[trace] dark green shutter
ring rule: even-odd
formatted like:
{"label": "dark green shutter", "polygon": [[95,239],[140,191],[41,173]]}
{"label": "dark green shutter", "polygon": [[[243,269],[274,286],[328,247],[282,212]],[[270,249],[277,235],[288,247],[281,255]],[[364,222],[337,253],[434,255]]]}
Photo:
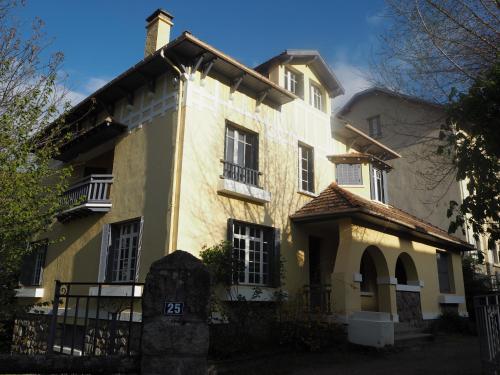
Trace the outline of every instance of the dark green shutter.
{"label": "dark green shutter", "polygon": [[[227,221],[227,241],[229,244],[231,251],[231,255],[234,256],[233,246],[234,244],[233,238],[234,236],[234,228],[233,230],[234,224],[234,219],[230,218]],[[235,280],[236,282],[238,280],[238,276],[236,272],[233,272],[233,274],[228,276],[227,284],[235,284]]]}
{"label": "dark green shutter", "polygon": [[271,249],[271,254],[270,261],[271,259],[270,269],[270,273],[269,278],[271,287],[279,287],[281,284],[281,277],[280,272],[281,262],[280,258],[281,236],[281,232],[279,228],[274,228],[273,233],[273,243]]}
{"label": "dark green shutter", "polygon": [[23,257],[19,280],[21,285],[26,286],[32,286],[35,269],[36,257],[36,249],[30,246],[28,253]]}

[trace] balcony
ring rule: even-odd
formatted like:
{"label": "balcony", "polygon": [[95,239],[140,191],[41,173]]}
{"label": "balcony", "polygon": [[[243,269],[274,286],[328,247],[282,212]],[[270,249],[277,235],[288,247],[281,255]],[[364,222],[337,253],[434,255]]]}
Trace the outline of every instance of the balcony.
{"label": "balcony", "polygon": [[61,197],[61,203],[64,208],[62,212],[56,216],[60,222],[65,222],[77,218],[87,216],[93,213],[109,212],[112,206],[110,198],[110,188],[113,181],[113,176],[105,174],[94,174],[86,177],[70,187]]}
{"label": "balcony", "polygon": [[271,193],[259,187],[259,176],[262,174],[256,170],[238,165],[221,159],[223,166],[223,172],[218,188],[218,192],[258,203],[268,203],[271,199]]}
{"label": "balcony", "polygon": [[313,314],[324,314],[329,315],[332,313],[331,308],[331,285],[317,284],[319,285],[304,285],[303,289],[303,293],[305,312]]}

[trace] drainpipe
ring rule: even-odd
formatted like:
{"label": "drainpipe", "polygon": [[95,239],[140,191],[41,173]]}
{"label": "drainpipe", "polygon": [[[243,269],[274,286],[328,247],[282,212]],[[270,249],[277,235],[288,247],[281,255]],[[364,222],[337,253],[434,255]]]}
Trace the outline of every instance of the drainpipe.
{"label": "drainpipe", "polygon": [[166,61],[179,76],[179,88],[176,135],[175,144],[173,179],[172,190],[172,202],[170,206],[170,223],[168,245],[168,254],[177,249],[178,229],[179,211],[180,191],[183,153],[183,148],[185,125],[184,111],[182,109],[184,82],[186,78],[179,68],[165,55],[163,48],[160,52],[160,56]]}

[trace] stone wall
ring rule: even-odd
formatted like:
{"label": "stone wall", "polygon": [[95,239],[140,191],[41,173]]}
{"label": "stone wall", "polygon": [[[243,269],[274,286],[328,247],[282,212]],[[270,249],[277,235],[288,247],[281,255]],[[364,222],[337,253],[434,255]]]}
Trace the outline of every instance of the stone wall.
{"label": "stone wall", "polygon": [[13,332],[11,351],[15,353],[31,355],[40,354],[45,354],[47,351],[47,340],[49,332],[51,317],[46,315],[36,314],[29,314],[15,320]]}
{"label": "stone wall", "polygon": [[422,320],[421,303],[420,298],[420,292],[398,291],[396,293],[397,310],[399,317],[399,322],[414,322]]}
{"label": "stone wall", "polygon": [[139,354],[140,348],[141,323],[133,322],[129,331],[129,323],[121,321],[116,323],[114,327],[112,323],[102,320],[96,330],[95,325],[95,320],[89,320],[88,327],[85,336],[85,345],[84,354],[93,354],[94,348],[94,333],[96,333],[95,342],[95,355],[127,355],[128,351],[128,343],[130,339],[130,349],[132,355]]}

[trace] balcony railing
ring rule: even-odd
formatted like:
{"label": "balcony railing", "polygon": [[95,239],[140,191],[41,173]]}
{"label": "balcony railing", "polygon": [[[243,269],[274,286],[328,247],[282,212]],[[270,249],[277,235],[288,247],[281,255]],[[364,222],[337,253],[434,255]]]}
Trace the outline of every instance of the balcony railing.
{"label": "balcony railing", "polygon": [[331,314],[331,285],[325,284],[319,284],[317,285],[306,285],[303,287],[303,291],[305,311],[309,313]]}
{"label": "balcony railing", "polygon": [[110,190],[113,179],[113,175],[95,174],[84,178],[73,185],[61,196],[61,204],[63,210],[58,216],[58,220],[65,221],[71,217],[78,216],[85,216],[93,212],[106,212],[111,209]]}
{"label": "balcony railing", "polygon": [[261,173],[259,171],[249,168],[245,167],[223,160],[220,161],[223,163],[223,177],[239,182],[246,184],[255,186],[259,187],[259,177]]}

